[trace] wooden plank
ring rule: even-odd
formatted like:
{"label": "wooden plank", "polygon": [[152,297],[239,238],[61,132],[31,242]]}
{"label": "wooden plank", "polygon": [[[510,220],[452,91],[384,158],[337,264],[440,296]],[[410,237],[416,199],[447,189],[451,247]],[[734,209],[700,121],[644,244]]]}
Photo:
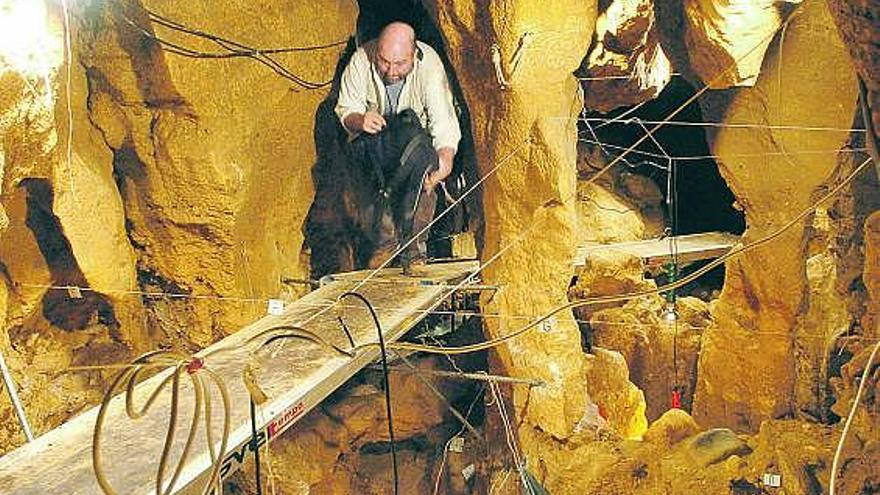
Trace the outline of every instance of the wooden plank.
{"label": "wooden plank", "polygon": [[641,241],[612,244],[591,244],[578,249],[574,262],[575,266],[584,266],[587,258],[594,253],[611,250],[628,253],[641,258],[646,266],[650,268],[655,268],[662,265],[670,260],[673,247],[670,243],[674,242],[679,264],[684,265],[701,260],[717,258],[725,253],[740,241],[740,237],[734,234],[718,232],[710,232]]}
{"label": "wooden plank", "polygon": [[[208,348],[233,347],[233,351],[209,359],[207,365],[224,379],[231,398],[232,425],[229,446],[224,457],[223,474],[229,476],[248,457],[251,434],[248,395],[240,377],[250,352],[241,345],[251,336],[280,324],[302,325],[342,348],[350,346],[336,319],[341,316],[346,320],[356,343],[376,342],[377,335],[368,311],[352,299],[325,311],[342,293],[353,288],[366,274],[361,272],[342,276],[288,306],[282,315],[265,317]],[[259,382],[270,398],[257,416],[261,442],[275,438],[357,372],[379,356],[379,347],[364,348],[355,358],[347,358],[310,342],[290,341],[262,357]],[[0,459],[0,493],[7,495],[42,494],[101,494],[94,475],[91,456],[93,428],[97,415],[96,407]],[[109,480],[119,493],[147,495],[155,492],[155,476],[168,422],[169,393],[165,393],[143,419],[134,422],[125,417],[121,395],[111,402],[104,431],[103,454]],[[451,285],[476,267],[475,263],[428,265],[428,276],[422,280],[401,277],[399,269],[389,269],[358,290],[375,304],[388,341],[398,339],[441,301]],[[193,493],[207,475],[209,462],[203,424],[200,429],[191,455],[175,488],[175,493]],[[184,379],[176,440],[172,450],[172,467],[179,457],[193,409],[193,390]],[[169,371],[165,371],[137,386],[137,395],[142,399]],[[213,423],[218,429],[223,422],[219,398],[214,391]]]}

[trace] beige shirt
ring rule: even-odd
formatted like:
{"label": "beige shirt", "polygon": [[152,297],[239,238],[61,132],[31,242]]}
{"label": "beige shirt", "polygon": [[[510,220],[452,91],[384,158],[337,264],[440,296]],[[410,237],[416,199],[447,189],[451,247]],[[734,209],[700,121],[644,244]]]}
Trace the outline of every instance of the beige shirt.
{"label": "beige shirt", "polygon": [[[417,46],[422,55],[416,55],[413,69],[405,79],[398,101],[397,113],[411,108],[420,118],[422,124],[433,138],[434,149],[447,147],[457,150],[461,134],[455,109],[444,66],[436,52],[427,44],[417,41]],[[365,44],[357,49],[342,76],[338,101],[335,111],[343,126],[345,118],[352,113],[364,113],[369,110],[374,110],[383,115],[387,113],[388,104],[384,83],[374,63],[376,44],[375,40]],[[347,129],[351,138],[356,137],[358,133]]]}

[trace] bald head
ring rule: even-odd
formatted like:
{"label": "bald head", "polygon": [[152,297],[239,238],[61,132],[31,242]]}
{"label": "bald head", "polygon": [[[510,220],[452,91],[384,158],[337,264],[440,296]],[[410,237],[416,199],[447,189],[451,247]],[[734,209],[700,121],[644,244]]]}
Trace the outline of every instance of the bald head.
{"label": "bald head", "polygon": [[393,84],[402,80],[412,71],[416,48],[415,30],[408,24],[401,22],[393,22],[385,27],[380,34],[377,43],[377,67],[383,79],[386,84]]}

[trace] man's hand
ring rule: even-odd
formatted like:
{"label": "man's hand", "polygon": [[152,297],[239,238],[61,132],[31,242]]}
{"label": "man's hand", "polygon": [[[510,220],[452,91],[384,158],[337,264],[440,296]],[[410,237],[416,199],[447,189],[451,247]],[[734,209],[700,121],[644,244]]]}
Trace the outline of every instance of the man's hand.
{"label": "man's hand", "polygon": [[370,134],[375,134],[382,130],[387,124],[384,118],[377,112],[372,109],[363,114],[357,113],[352,113],[346,117],[344,123],[347,128],[353,131],[363,132]]}
{"label": "man's hand", "polygon": [[455,150],[452,148],[445,147],[437,150],[439,161],[439,166],[437,170],[429,174],[425,179],[424,188],[427,192],[431,190],[451,173],[452,169]]}

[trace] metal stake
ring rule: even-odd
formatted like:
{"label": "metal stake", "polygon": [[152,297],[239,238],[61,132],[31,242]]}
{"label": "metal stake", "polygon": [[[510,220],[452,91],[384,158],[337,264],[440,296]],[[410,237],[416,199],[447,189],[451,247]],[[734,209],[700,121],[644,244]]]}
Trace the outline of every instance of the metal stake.
{"label": "metal stake", "polygon": [[27,419],[25,411],[19,399],[13,379],[5,361],[2,351],[0,351],[0,369],[5,387],[9,395],[24,434],[28,442],[32,442],[34,438],[33,434]]}

